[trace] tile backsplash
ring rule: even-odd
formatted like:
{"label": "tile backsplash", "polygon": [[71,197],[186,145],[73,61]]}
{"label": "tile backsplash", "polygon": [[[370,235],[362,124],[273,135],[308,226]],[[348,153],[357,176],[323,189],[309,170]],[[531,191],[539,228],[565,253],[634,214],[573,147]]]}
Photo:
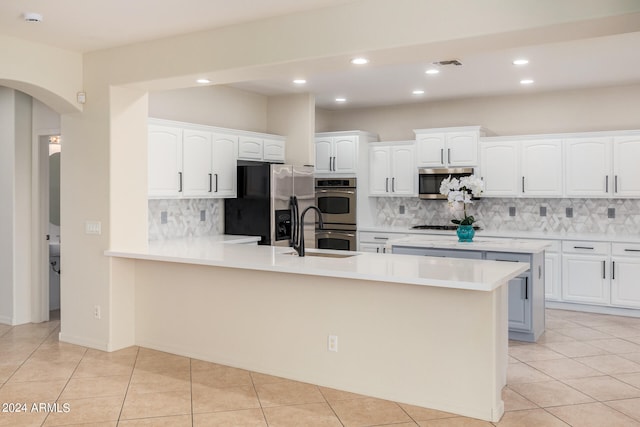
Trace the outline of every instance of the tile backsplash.
{"label": "tile backsplash", "polygon": [[149,241],[186,237],[196,237],[223,234],[224,226],[224,199],[149,199],[148,204],[148,223],[149,227],[148,234]]}
{"label": "tile backsplash", "polygon": [[[473,215],[483,229],[494,231],[532,231],[536,232],[622,234],[640,234],[640,199],[563,199],[483,198],[474,202],[468,209],[468,214]],[[377,198],[376,203],[377,210],[375,218],[375,226],[386,227],[408,227],[422,224],[449,225],[452,218],[450,208],[445,200],[423,200],[416,198]]]}

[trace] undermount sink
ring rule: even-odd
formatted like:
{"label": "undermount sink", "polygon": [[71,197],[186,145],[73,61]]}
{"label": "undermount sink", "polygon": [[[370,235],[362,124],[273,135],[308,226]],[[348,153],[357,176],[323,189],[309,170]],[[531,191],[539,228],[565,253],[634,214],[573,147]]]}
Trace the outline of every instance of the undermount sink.
{"label": "undermount sink", "polygon": [[[357,254],[349,253],[341,254],[329,252],[311,252],[307,251],[306,253],[305,251],[305,256],[317,257],[340,258],[347,258],[359,255]],[[298,253],[294,251],[295,252],[287,252],[283,254],[287,255],[298,256]]]}

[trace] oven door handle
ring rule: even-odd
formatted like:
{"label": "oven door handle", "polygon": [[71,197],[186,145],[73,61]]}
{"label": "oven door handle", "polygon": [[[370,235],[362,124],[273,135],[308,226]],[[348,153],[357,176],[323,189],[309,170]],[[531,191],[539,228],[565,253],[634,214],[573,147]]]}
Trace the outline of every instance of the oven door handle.
{"label": "oven door handle", "polygon": [[316,193],[327,193],[346,194],[355,194],[355,191],[349,190],[329,190],[319,189],[321,190],[316,190]]}
{"label": "oven door handle", "polygon": [[344,232],[340,231],[332,231],[320,229],[319,229],[317,230],[316,231],[316,236],[327,235],[325,236],[330,236],[335,234],[339,234],[348,237],[352,238],[356,235],[353,233]]}

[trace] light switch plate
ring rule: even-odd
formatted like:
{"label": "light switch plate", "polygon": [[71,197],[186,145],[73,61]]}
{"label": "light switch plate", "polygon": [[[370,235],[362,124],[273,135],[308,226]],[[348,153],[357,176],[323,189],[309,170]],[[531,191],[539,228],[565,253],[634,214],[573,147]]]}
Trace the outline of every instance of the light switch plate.
{"label": "light switch plate", "polygon": [[614,219],[615,217],[615,208],[608,208],[607,212],[609,220],[610,219]]}
{"label": "light switch plate", "polygon": [[85,221],[85,234],[89,234],[100,235],[101,233],[101,222],[99,221]]}
{"label": "light switch plate", "polygon": [[512,217],[516,215],[516,207],[509,207],[509,216],[513,216]]}

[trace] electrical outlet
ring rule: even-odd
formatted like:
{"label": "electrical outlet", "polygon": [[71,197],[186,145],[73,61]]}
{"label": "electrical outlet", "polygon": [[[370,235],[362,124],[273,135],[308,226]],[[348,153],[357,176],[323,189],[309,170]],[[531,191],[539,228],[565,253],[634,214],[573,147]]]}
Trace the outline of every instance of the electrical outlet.
{"label": "electrical outlet", "polygon": [[337,335],[329,335],[328,338],[328,351],[334,352],[338,352],[338,339]]}
{"label": "electrical outlet", "polygon": [[201,210],[200,213],[200,221],[205,221],[206,219],[206,212],[205,210]]}
{"label": "electrical outlet", "polygon": [[571,207],[567,207],[565,210],[566,217],[569,218],[573,218],[573,208]]}
{"label": "electrical outlet", "polygon": [[547,207],[541,206],[540,207],[540,216],[542,217],[546,217],[547,215]]}
{"label": "electrical outlet", "polygon": [[101,319],[101,308],[99,305],[95,305],[94,308],[94,315],[95,319]]}
{"label": "electrical outlet", "polygon": [[400,205],[399,208],[399,214],[405,214],[405,207],[404,205]]}
{"label": "electrical outlet", "polygon": [[607,213],[609,219],[614,219],[616,215],[615,214],[615,208],[608,208]]}
{"label": "electrical outlet", "polygon": [[509,207],[509,216],[516,216],[516,207]]}

